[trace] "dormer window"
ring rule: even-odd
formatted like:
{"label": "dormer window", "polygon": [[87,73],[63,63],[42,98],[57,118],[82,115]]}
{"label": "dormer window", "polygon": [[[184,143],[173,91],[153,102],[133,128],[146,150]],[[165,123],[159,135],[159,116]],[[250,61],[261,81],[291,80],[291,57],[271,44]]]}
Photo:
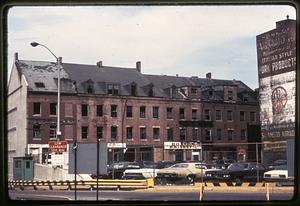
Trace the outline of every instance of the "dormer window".
{"label": "dormer window", "polygon": [[115,84],[108,84],[107,89],[107,94],[116,95],[120,94],[119,93],[119,85]]}
{"label": "dormer window", "polygon": [[153,97],[153,88],[152,86],[149,90],[148,95],[149,97]]}
{"label": "dormer window", "polygon": [[213,95],[213,90],[209,90],[208,93],[210,99]]}
{"label": "dormer window", "polygon": [[231,101],[233,100],[233,91],[229,90],[228,93],[228,100]]}
{"label": "dormer window", "polygon": [[91,85],[89,85],[87,89],[87,93],[89,94],[93,93],[93,89]]}
{"label": "dormer window", "polygon": [[45,88],[45,86],[43,82],[35,82],[35,86],[38,88]]}
{"label": "dormer window", "polygon": [[131,94],[132,96],[136,96],[136,93],[137,87],[135,83],[131,84]]}
{"label": "dormer window", "polygon": [[191,94],[193,95],[197,94],[197,88],[191,88]]}

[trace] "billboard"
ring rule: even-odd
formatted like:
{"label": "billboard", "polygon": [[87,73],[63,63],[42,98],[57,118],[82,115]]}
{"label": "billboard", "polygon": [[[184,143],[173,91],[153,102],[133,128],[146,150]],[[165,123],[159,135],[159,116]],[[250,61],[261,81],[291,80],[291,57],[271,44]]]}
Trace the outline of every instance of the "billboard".
{"label": "billboard", "polygon": [[[77,148],[77,173],[86,174],[96,174],[97,170],[97,145],[96,143],[92,144],[77,143],[78,147]],[[106,174],[107,172],[107,144],[103,143],[99,143],[99,173],[102,174]],[[69,172],[70,174],[74,174],[74,164],[75,166],[73,144],[69,144]]]}
{"label": "billboard", "polygon": [[261,123],[262,141],[280,141],[295,137],[295,103],[296,85],[295,81],[296,77],[296,21],[288,19],[282,21],[276,22],[276,29],[261,34],[256,37],[259,84],[260,117]]}

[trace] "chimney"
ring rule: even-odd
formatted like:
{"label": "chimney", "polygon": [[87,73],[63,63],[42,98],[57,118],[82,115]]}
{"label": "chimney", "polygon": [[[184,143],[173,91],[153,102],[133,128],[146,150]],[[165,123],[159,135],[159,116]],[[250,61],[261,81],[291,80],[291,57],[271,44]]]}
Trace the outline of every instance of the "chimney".
{"label": "chimney", "polygon": [[61,65],[62,63],[62,57],[58,57],[58,60]]}
{"label": "chimney", "polygon": [[207,79],[211,79],[211,72],[210,72],[206,74],[206,77]]}
{"label": "chimney", "polygon": [[139,61],[136,62],[136,67],[137,71],[141,73],[141,62]]}
{"label": "chimney", "polygon": [[103,62],[102,61],[99,61],[95,64],[99,67],[102,67],[103,66]]}
{"label": "chimney", "polygon": [[18,58],[18,53],[16,51],[14,54],[14,60],[16,61],[20,60]]}
{"label": "chimney", "polygon": [[179,77],[178,73],[177,75],[176,73],[176,77]]}

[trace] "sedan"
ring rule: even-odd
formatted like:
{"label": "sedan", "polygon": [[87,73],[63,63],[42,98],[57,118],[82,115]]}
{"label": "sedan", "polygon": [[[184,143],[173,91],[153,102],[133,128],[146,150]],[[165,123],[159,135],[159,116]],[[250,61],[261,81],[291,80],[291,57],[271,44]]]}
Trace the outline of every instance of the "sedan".
{"label": "sedan", "polygon": [[208,181],[222,181],[226,182],[230,181],[234,181],[238,183],[242,183],[244,181],[256,181],[263,180],[263,175],[267,170],[265,166],[260,163],[252,162],[244,162],[242,163],[234,163],[229,165],[227,169],[222,169],[206,171],[205,176],[205,180]]}

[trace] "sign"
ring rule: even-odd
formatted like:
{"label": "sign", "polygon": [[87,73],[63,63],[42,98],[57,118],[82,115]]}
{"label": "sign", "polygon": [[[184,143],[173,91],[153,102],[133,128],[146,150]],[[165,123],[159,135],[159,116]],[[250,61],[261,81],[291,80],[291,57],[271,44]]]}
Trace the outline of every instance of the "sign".
{"label": "sign", "polygon": [[181,150],[188,149],[192,150],[193,149],[201,149],[202,147],[200,143],[194,142],[164,142],[164,149],[168,150],[169,149],[177,149]]}
{"label": "sign", "polygon": [[50,141],[48,142],[49,146],[49,151],[50,153],[54,153],[67,152],[67,143],[68,145],[67,141]]}
{"label": "sign", "polygon": [[64,165],[64,155],[62,154],[52,154],[51,157],[51,164],[54,165]]}
{"label": "sign", "polygon": [[126,143],[107,143],[107,148],[126,148]]}

